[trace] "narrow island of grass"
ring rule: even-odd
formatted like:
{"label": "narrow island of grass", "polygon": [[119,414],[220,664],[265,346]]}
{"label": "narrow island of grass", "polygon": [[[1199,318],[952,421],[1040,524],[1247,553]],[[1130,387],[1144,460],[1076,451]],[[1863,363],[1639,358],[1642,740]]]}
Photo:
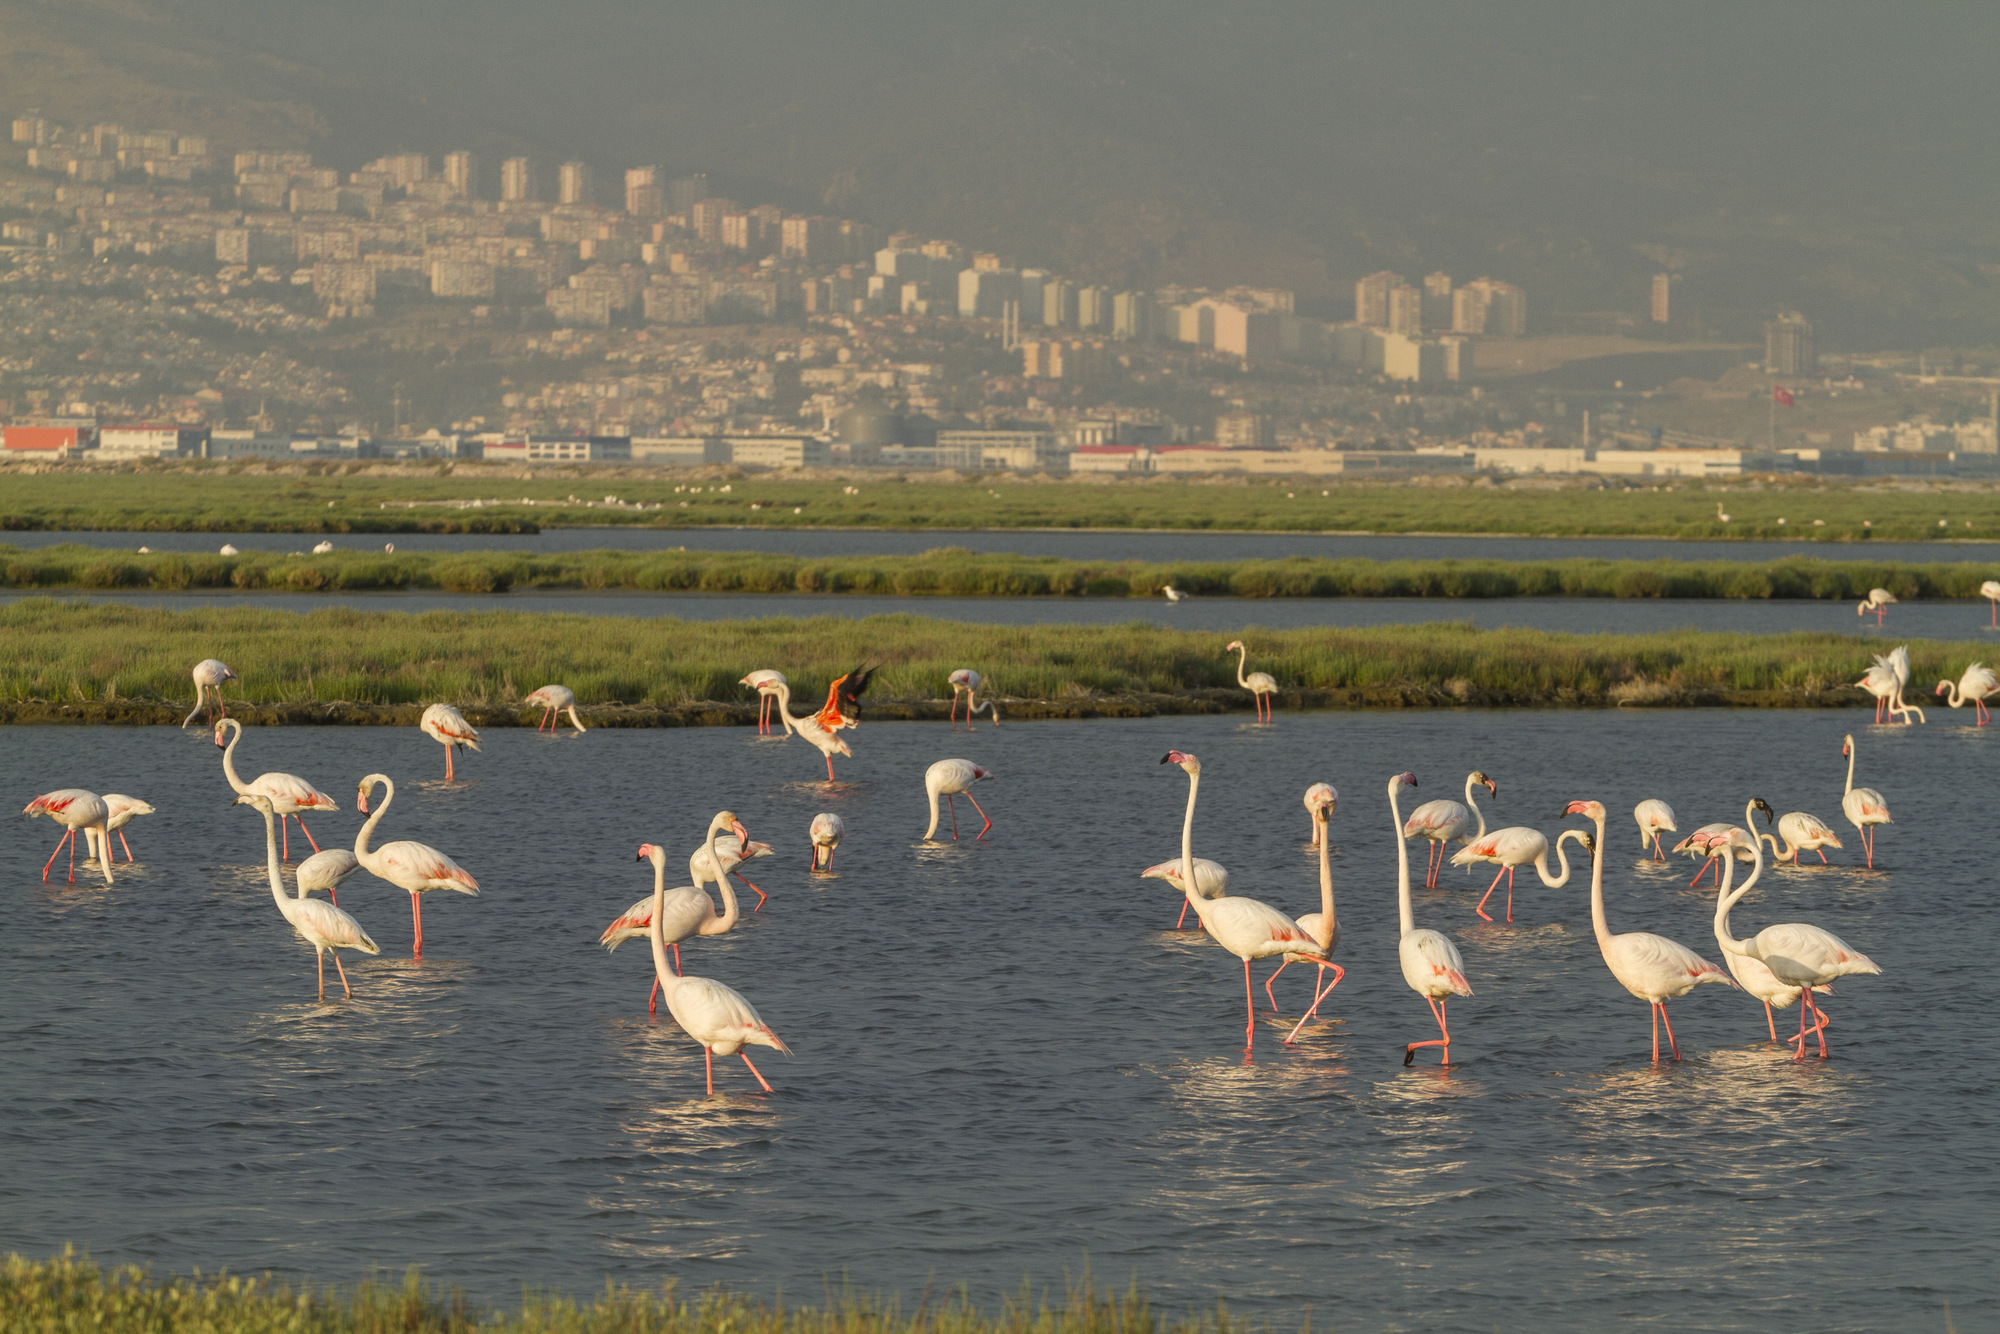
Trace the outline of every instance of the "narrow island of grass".
{"label": "narrow island of grass", "polygon": [[69,544],[28,550],[0,544],[0,587],[23,589],[155,590],[223,589],[294,592],[413,591],[492,594],[522,589],[672,593],[1147,598],[1170,586],[1197,596],[1265,598],[1460,598],[1557,597],[1858,600],[1882,586],[1902,599],[1975,598],[2000,563],[1789,559],[1767,562],[1571,559],[1549,561],[1336,559],[1303,557],[1243,561],[1096,562],[940,548],[914,556],[801,557],[769,553],[601,550],[542,555],[501,552],[403,553],[342,549],[322,553],[250,550],[236,555],[118,552]]}
{"label": "narrow island of grass", "polygon": [[[756,715],[755,694],[738,683],[753,668],[777,667],[793,682],[796,712],[816,704],[830,679],[865,661],[879,667],[864,704],[869,718],[943,717],[953,669],[976,666],[1008,717],[1135,716],[1248,709],[1224,645],[1232,635],[1141,626],[990,626],[912,616],[706,621],[494,612],[373,613],[336,607],[304,614],[227,606],[175,610],[27,598],[0,607],[0,721],[178,722],[192,700],[191,664],[212,656],[228,662],[241,678],[226,689],[231,711],[253,722],[412,724],[425,703],[453,701],[479,726],[531,724],[539,713],[520,704],[525,693],[553,681],[573,688],[587,718],[604,725],[661,726],[749,723]],[[1826,633],[1578,635],[1448,624],[1254,631],[1249,665],[1278,679],[1280,708],[1665,705],[1856,706],[1869,698],[1853,687],[1879,643]],[[1915,640],[1909,645],[1916,686],[1958,676],[1979,646]]]}

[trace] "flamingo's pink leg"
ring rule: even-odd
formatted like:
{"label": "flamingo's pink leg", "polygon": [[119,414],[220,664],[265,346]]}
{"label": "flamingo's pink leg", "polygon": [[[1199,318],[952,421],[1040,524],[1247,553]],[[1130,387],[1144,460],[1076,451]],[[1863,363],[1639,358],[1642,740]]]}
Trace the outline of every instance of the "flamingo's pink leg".
{"label": "flamingo's pink leg", "polygon": [[1495,876],[1491,885],[1476,907],[1477,914],[1484,919],[1489,921],[1493,920],[1484,910],[1485,904],[1496,888],[1501,878],[1507,874],[1509,868],[1502,866]]}
{"label": "flamingo's pink leg", "polygon": [[774,1088],[767,1082],[745,1052],[739,1049],[738,1053],[766,1092],[775,1092]]}
{"label": "flamingo's pink leg", "polygon": [[454,776],[453,769],[453,747],[448,744],[446,748],[447,752],[447,782],[452,781]]}
{"label": "flamingo's pink leg", "polygon": [[1254,1014],[1254,997],[1252,986],[1249,960],[1247,958],[1242,961],[1246,992],[1246,1051],[1254,1051],[1255,1019]]}
{"label": "flamingo's pink leg", "polygon": [[950,726],[955,730],[956,720],[956,708],[959,697],[959,689],[954,685],[948,721]]}
{"label": "flamingo's pink leg", "polygon": [[1442,1060],[1441,1064],[1449,1064],[1449,1036],[1444,1002],[1426,995],[1425,999],[1440,1027],[1441,1039],[1429,1040],[1407,1044],[1404,1063],[1406,1067],[1412,1064],[1417,1049],[1430,1046],[1439,1046],[1443,1049],[1441,1053]]}
{"label": "flamingo's pink leg", "polygon": [[1659,1011],[1659,1003],[1655,1002],[1651,1005],[1652,1033],[1652,1061],[1656,1066],[1659,1060],[1658,1039],[1659,1025],[1658,1021]]}
{"label": "flamingo's pink leg", "polygon": [[830,871],[836,849],[832,848],[828,848],[826,852],[826,869]]}
{"label": "flamingo's pink leg", "polygon": [[1509,895],[1507,900],[1506,919],[1509,923],[1512,919],[1512,897],[1514,890],[1514,875],[1517,868],[1509,867],[1508,872]]}
{"label": "flamingo's pink leg", "polygon": [[121,829],[119,833],[121,844],[125,852],[128,863],[132,862],[134,859],[129,849],[129,845],[126,841]]}
{"label": "flamingo's pink leg", "polygon": [[649,993],[648,1008],[649,1014],[657,1012],[657,996],[659,988],[659,979],[656,973]]}
{"label": "flamingo's pink leg", "polygon": [[413,951],[412,958],[420,957],[422,952],[423,938],[421,919],[420,896],[415,892],[411,892],[410,896],[413,913]]}
{"label": "flamingo's pink leg", "polygon": [[834,781],[834,774],[830,752],[825,757],[829,781]]}
{"label": "flamingo's pink leg", "polygon": [[318,983],[318,998],[320,1002],[324,1003],[324,960],[325,954],[324,950],[316,949],[316,956]]}
{"label": "flamingo's pink leg", "polygon": [[1776,1043],[1774,1013],[1769,1002],[1765,1000],[1764,1005],[1767,1015],[1767,1025],[1772,1043]]}
{"label": "flamingo's pink leg", "polygon": [[712,1060],[713,1052],[704,1046],[707,1093],[709,1097],[714,1097]]}
{"label": "flamingo's pink leg", "polygon": [[1719,860],[1712,856],[1698,869],[1696,876],[1689,883],[1689,887],[1694,887],[1712,868],[1716,870],[1719,885],[1720,879]]}
{"label": "flamingo's pink leg", "polygon": [[282,858],[285,862],[289,862],[288,834],[289,828],[287,817],[281,816],[279,821],[282,844]]}
{"label": "flamingo's pink leg", "polygon": [[69,873],[69,883],[74,883],[74,869],[75,853],[76,847],[73,836],[73,830],[70,842]]}
{"label": "flamingo's pink leg", "polygon": [[1322,974],[1330,968],[1334,974],[1334,979],[1323,988],[1316,987],[1316,993],[1312,1005],[1284,1041],[1291,1044],[1304,1024],[1312,1018],[1324,998],[1337,986],[1344,976],[1344,971],[1338,964],[1319,965]]}
{"label": "flamingo's pink leg", "polygon": [[56,848],[44,868],[43,880],[46,882],[54,860],[61,855],[63,848],[73,837],[75,831],[71,829],[60,839]]}
{"label": "flamingo's pink leg", "polygon": [[1278,969],[1268,978],[1266,983],[1267,997],[1270,1001],[1271,1008],[1275,1013],[1278,1009],[1272,989],[1276,979],[1289,965],[1290,959],[1283,959]]}
{"label": "flamingo's pink leg", "polygon": [[337,951],[333,951],[333,955],[346,997],[351,999],[352,993]]}
{"label": "flamingo's pink leg", "polygon": [[1666,1028],[1667,1033],[1674,1060],[1682,1060],[1671,1026],[1664,1002],[1659,1002],[1658,1007],[1660,1019]]}
{"label": "flamingo's pink leg", "polygon": [[297,822],[302,832],[307,838],[309,843],[314,849],[315,853],[320,851],[316,841],[310,833],[309,828],[304,824],[302,816],[294,815],[294,818]]}
{"label": "flamingo's pink leg", "polygon": [[974,797],[968,791],[968,800],[975,806],[975,810],[980,814],[985,823],[980,833],[976,835],[976,839],[983,839],[992,826],[990,819],[979,805]]}
{"label": "flamingo's pink leg", "polygon": [[1183,906],[1175,928],[1177,931],[1183,929],[1185,918],[1189,909],[1190,904],[1184,895]]}
{"label": "flamingo's pink leg", "polygon": [[[678,941],[671,946],[674,957],[674,962],[675,972],[677,976],[684,975],[681,960],[678,951]],[[658,979],[656,975],[655,984],[657,988]]]}
{"label": "flamingo's pink leg", "polygon": [[759,895],[759,903],[753,912],[760,911],[768,897],[760,888],[739,873],[735,875],[744,885]]}

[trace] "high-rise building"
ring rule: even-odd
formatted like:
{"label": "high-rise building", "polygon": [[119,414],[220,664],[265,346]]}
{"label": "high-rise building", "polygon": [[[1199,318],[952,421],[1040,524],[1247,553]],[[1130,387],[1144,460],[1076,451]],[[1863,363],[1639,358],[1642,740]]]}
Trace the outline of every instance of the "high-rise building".
{"label": "high-rise building", "polygon": [[624,176],[625,211],[633,217],[649,218],[660,214],[664,203],[663,172],[658,166],[641,166],[626,169]]}
{"label": "high-rise building", "polygon": [[690,227],[702,242],[717,243],[722,240],[722,219],[726,214],[740,212],[740,207],[735,201],[721,197],[709,197],[695,202],[690,211]]}
{"label": "high-rise building", "polygon": [[1392,332],[1420,336],[1423,325],[1423,294],[1421,290],[1408,284],[1399,284],[1388,291],[1385,326]]}
{"label": "high-rise building", "polygon": [[444,179],[458,199],[470,199],[478,194],[478,166],[476,156],[468,151],[457,151],[446,154],[443,159]]}
{"label": "high-rise building", "polygon": [[1672,275],[1668,273],[1657,273],[1652,277],[1651,292],[1651,320],[1656,323],[1665,324],[1670,322],[1671,314],[1670,299]]}
{"label": "high-rise building", "polygon": [[1066,280],[1052,278],[1044,281],[1042,288],[1042,322],[1045,326],[1060,327],[1074,327],[1077,322],[1076,288],[1074,284]]}
{"label": "high-rise building", "polygon": [[1812,374],[1817,367],[1813,325],[1806,317],[1796,312],[1781,312],[1777,319],[1765,324],[1766,349],[1765,370],[1776,375],[1794,376]]}
{"label": "high-rise building", "polygon": [[1076,327],[1087,331],[1108,329],[1112,323],[1113,305],[1112,294],[1109,289],[1096,286],[1087,286],[1078,289],[1076,295]]}
{"label": "high-rise building", "polygon": [[685,214],[690,213],[697,202],[713,195],[705,172],[690,175],[669,180],[666,186],[665,203],[667,212]]}
{"label": "high-rise building", "polygon": [[531,161],[526,156],[503,159],[501,166],[501,197],[504,202],[522,202],[531,201],[537,196],[536,183]]}
{"label": "high-rise building", "polygon": [[1442,271],[1434,271],[1423,278],[1422,322],[1425,328],[1436,328],[1447,327],[1451,321],[1453,285],[1450,275]]}
{"label": "high-rise building", "polygon": [[562,163],[559,169],[559,203],[570,205],[587,205],[595,202],[594,175],[590,164],[579,161]]}
{"label": "high-rise building", "polygon": [[1117,292],[1112,299],[1112,331],[1114,338],[1135,341],[1147,340],[1151,335],[1151,315],[1154,303],[1150,293],[1141,291]]}
{"label": "high-rise building", "polygon": [[1245,411],[1220,414],[1216,420],[1215,443],[1224,448],[1272,449],[1276,443],[1274,420],[1268,415]]}
{"label": "high-rise building", "polygon": [[1364,325],[1385,327],[1388,319],[1388,294],[1393,288],[1404,285],[1401,275],[1388,271],[1380,271],[1358,281],[1356,285],[1356,322]]}
{"label": "high-rise building", "polygon": [[1526,296],[1524,290],[1515,285],[1482,277],[1457,288],[1453,295],[1452,332],[1462,334],[1495,334],[1518,336],[1526,333]]}

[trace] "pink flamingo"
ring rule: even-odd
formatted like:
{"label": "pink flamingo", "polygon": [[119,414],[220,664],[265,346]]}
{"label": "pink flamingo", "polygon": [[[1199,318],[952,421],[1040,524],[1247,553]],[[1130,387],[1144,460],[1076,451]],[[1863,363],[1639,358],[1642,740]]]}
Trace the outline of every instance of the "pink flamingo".
{"label": "pink flamingo", "polygon": [[1857,606],[1857,616],[1864,616],[1872,611],[1877,615],[1879,628],[1888,605],[1896,603],[1898,599],[1886,589],[1877,587],[1870,590],[1865,600]]}
{"label": "pink flamingo", "polygon": [[[1316,825],[1321,901],[1320,911],[1302,916],[1296,922],[1320,945],[1320,954],[1330,957],[1339,944],[1340,929],[1336,914],[1330,865],[1329,821],[1336,805],[1329,785],[1315,785],[1326,788],[1329,796],[1313,808]],[[1344,971],[1338,964],[1329,964],[1319,972],[1321,978],[1329,967],[1334,974],[1333,980],[1323,987],[1316,985],[1312,1004],[1287,1036],[1285,1042],[1291,1045],[1304,1024],[1313,1017],[1323,1000],[1344,977]],[[1267,980],[1267,995],[1271,995],[1271,985],[1292,961],[1311,962],[1305,956],[1287,953],[1278,970]]]}
{"label": "pink flamingo", "polygon": [[[787,684],[783,674],[772,669],[757,669],[740,679],[739,684],[757,690],[759,698],[759,734],[769,734],[772,709],[778,694],[777,687]],[[779,717],[788,736],[792,730],[791,722],[780,713]]]}
{"label": "pink flamingo", "polygon": [[1980,590],[1980,595],[1989,599],[1992,608],[1991,625],[1995,627],[2000,627],[2000,580],[1987,580],[1982,583]]}
{"label": "pink flamingo", "polygon": [[224,681],[238,679],[233,670],[220,660],[206,659],[196,664],[192,672],[192,677],[197,687],[197,695],[193,709],[183,722],[183,729],[201,712],[205,696],[210,701],[209,723],[213,724],[219,714],[226,717],[226,707],[221,700],[220,687]]}
{"label": "pink flamingo", "polygon": [[538,689],[524,698],[524,705],[538,706],[544,709],[544,715],[537,728],[538,733],[545,728],[553,734],[556,729],[556,720],[559,714],[566,710],[572,724],[579,733],[587,730],[576,712],[574,693],[566,686],[551,684]]}
{"label": "pink flamingo", "polygon": [[1642,836],[1642,848],[1650,846],[1655,860],[1665,861],[1665,854],[1661,851],[1659,833],[1664,832],[1678,832],[1675,813],[1665,801],[1658,799],[1645,799],[1636,805],[1634,815]]}
{"label": "pink flamingo", "polygon": [[296,898],[285,893],[280,871],[278,821],[274,801],[262,794],[239,795],[233,804],[249,804],[261,813],[267,826],[267,862],[270,888],[278,909],[299,935],[315,948],[318,974],[318,1000],[325,1003],[323,960],[332,951],[345,994],[351,999],[352,993],[337,951],[347,947],[373,956],[380,953],[379,947],[353,917],[335,905],[308,898],[302,881]]}
{"label": "pink flamingo", "polygon": [[118,833],[128,864],[134,860],[121,828],[137,816],[155,814],[155,808],[145,801],[122,794],[102,794],[109,813],[105,831]]}
{"label": "pink flamingo", "polygon": [[379,807],[358,832],[353,851],[357,862],[372,874],[409,892],[413,914],[413,958],[421,957],[423,942],[420,894],[440,890],[451,890],[477,897],[480,891],[476,879],[449,857],[430,845],[408,840],[391,842],[371,851],[368,844],[377,825],[381,822],[396,794],[392,779],[377,772],[361,779],[357,793],[357,810],[365,814],[369,812],[368,797],[378,783],[386,790]]}
{"label": "pink flamingo", "polygon": [[844,837],[844,821],[836,814],[823,812],[815,815],[809,827],[809,840],[812,847],[812,871],[831,871],[834,853]]}
{"label": "pink flamingo", "polygon": [[725,985],[706,978],[681,976],[668,968],[664,942],[663,873],[657,875],[650,938],[657,982],[664,991],[670,1014],[704,1049],[708,1096],[713,1097],[713,1055],[739,1054],[766,1092],[775,1091],[741,1049],[746,1045],[763,1045],[788,1054],[788,1048],[744,996]]}
{"label": "pink flamingo", "polygon": [[[1465,804],[1441,798],[1420,804],[1404,824],[1404,836],[1425,838],[1430,843],[1425,884],[1427,888],[1436,888],[1437,876],[1445,863],[1444,846],[1455,838],[1468,841],[1486,836],[1486,822],[1472,795],[1474,786],[1486,786],[1490,796],[1497,797],[1497,785],[1481,771],[1473,771],[1467,777],[1464,791]],[[1467,836],[1464,830],[1475,816],[1478,822],[1477,833]]]}
{"label": "pink flamingo", "polygon": [[[1799,1001],[1803,989],[1782,983],[1762,961],[1748,955],[1730,952],[1727,948],[1729,909],[1743,894],[1731,894],[1737,860],[1734,856],[1721,859],[1723,870],[1715,917],[1715,932],[1718,943],[1723,949],[1723,962],[1742,989],[1762,1003],[1766,1011],[1769,1040],[1776,1043],[1774,1008],[1783,1009]],[[1763,863],[1758,859],[1754,870],[1741,889],[1745,892],[1762,876]],[[1722,842],[1740,841],[1745,831],[1733,826]],[[1754,828],[1750,811],[1755,809],[1757,799],[1753,798],[1746,810],[1746,826]],[[1831,986],[1818,986],[1811,990],[1831,993]],[[1758,842],[1774,842],[1770,835],[1759,835]]]}
{"label": "pink flamingo", "polygon": [[1614,978],[1634,996],[1649,1003],[1653,1018],[1653,1063],[1659,1062],[1658,1035],[1664,1023],[1674,1059],[1682,1059],[1665,1008],[1665,1001],[1686,995],[1697,985],[1711,982],[1736,987],[1729,973],[1675,941],[1649,933],[1637,932],[1614,935],[1609,931],[1603,897],[1603,849],[1606,812],[1601,802],[1571,801],[1565,814],[1585,816],[1596,825],[1596,837],[1592,844],[1592,924],[1603,957]]}
{"label": "pink flamingo", "polygon": [[958,839],[953,796],[965,794],[986,823],[975,840],[983,839],[992,826],[992,822],[969,791],[974,782],[995,779],[994,773],[968,760],[952,758],[934,762],[926,771],[925,784],[929,801],[930,823],[923,838],[927,841],[933,837],[938,824],[938,797],[943,794],[950,811],[954,842]]}
{"label": "pink flamingo", "polygon": [[822,753],[825,758],[829,783],[834,780],[832,758],[836,753],[852,758],[853,751],[838,734],[838,728],[830,728],[820,720],[826,713],[797,717],[789,714],[789,686],[781,679],[771,687],[775,700],[777,713],[788,731],[795,732]]}
{"label": "pink flamingo", "polygon": [[[1220,864],[1205,858],[1194,858],[1195,896],[1212,899],[1227,896],[1229,873]],[[1187,887],[1181,878],[1182,858],[1177,858],[1145,868],[1140,877],[1164,880],[1183,896],[1182,908],[1175,930],[1182,929],[1189,909]]]}
{"label": "pink flamingo", "polygon": [[330,848],[305,859],[299,864],[294,873],[299,895],[303,897],[315,892],[325,892],[337,907],[337,885],[359,870],[359,862],[350,850],[343,848]]}
{"label": "pink flamingo", "polygon": [[1957,684],[1941,679],[1934,693],[1944,695],[1949,691],[1948,706],[1955,709],[1970,701],[1975,707],[1976,726],[1986,726],[1991,716],[1984,701],[2000,690],[2000,677],[1982,663],[1974,662],[1966,670]]}
{"label": "pink flamingo", "polygon": [[[267,772],[247,784],[240,779],[233,763],[233,754],[242,737],[242,726],[237,719],[224,718],[216,725],[213,744],[224,749],[223,769],[230,786],[240,795],[261,795],[270,798],[280,817],[280,827],[284,834],[284,857],[289,861],[288,828],[283,822],[286,817],[296,820],[316,853],[320,850],[310,831],[304,824],[301,812],[308,809],[319,811],[338,811],[337,802],[304,779],[289,773]],[[227,729],[234,729],[226,746],[223,737]]]}
{"label": "pink flamingo", "polygon": [[1846,818],[1856,827],[1862,838],[1868,868],[1872,870],[1873,844],[1873,830],[1875,826],[1894,823],[1883,797],[1876,789],[1853,787],[1853,777],[1857,754],[1853,737],[1849,733],[1843,740],[1843,754],[1849,760],[1842,806]]}
{"label": "pink flamingo", "polygon": [[[1242,961],[1246,996],[1246,1051],[1254,1051],[1255,1015],[1250,965],[1253,959],[1292,955],[1323,967],[1333,967],[1319,944],[1300,924],[1273,907],[1253,899],[1235,896],[1208,899],[1190,895],[1189,900],[1211,938]],[[1160,762],[1179,765],[1190,777],[1189,799],[1183,828],[1183,882],[1193,881],[1191,841],[1192,825],[1201,767],[1197,756],[1172,750]]]}
{"label": "pink flamingo", "polygon": [[438,702],[427,707],[420,721],[420,729],[445,746],[447,755],[447,783],[454,780],[453,756],[457,747],[465,747],[478,752],[480,733],[468,723],[456,708]]}
{"label": "pink flamingo", "polygon": [[1755,837],[1770,844],[1774,862],[1788,862],[1798,866],[1802,851],[1815,851],[1824,864],[1829,864],[1822,849],[1827,846],[1843,848],[1840,839],[1825,823],[1810,813],[1795,811],[1776,817],[1776,836],[1766,833]]}
{"label": "pink flamingo", "polygon": [[1306,789],[1302,799],[1312,825],[1312,838],[1307,847],[1317,847],[1323,831],[1322,823],[1318,818],[1319,805],[1327,804],[1329,816],[1337,808],[1338,792],[1331,784],[1316,781]]}
{"label": "pink flamingo", "polygon": [[741,863],[770,857],[774,850],[770,844],[761,842],[746,842],[732,833],[696,849],[688,858],[690,880],[698,886],[717,880],[717,858],[721,866],[721,874],[734,874],[746,887],[759,894],[759,905],[754,911],[760,911],[769,896],[736,869]]}
{"label": "pink flamingo", "polygon": [[109,817],[109,808],[101,796],[81,789],[59,789],[36,797],[25,806],[22,813],[31,818],[47,815],[67,830],[46,864],[42,879],[46,883],[54,861],[67,843],[71,849],[68,882],[74,883],[75,850],[74,837],[79,830],[86,831],[87,846],[98,850],[101,869],[107,884],[113,883],[107,836],[105,830]]}
{"label": "pink flamingo", "polygon": [[1247,650],[1241,641],[1232,641],[1224,648],[1224,653],[1235,651],[1239,652],[1238,685],[1252,693],[1259,723],[1271,723],[1272,702],[1270,698],[1278,691],[1278,685],[1274,677],[1264,672],[1249,673],[1246,677],[1244,670],[1247,663]]}
{"label": "pink flamingo", "polygon": [[968,668],[954,671],[948,679],[953,691],[951,722],[955,728],[956,710],[961,692],[965,695],[968,731],[972,730],[972,717],[981,712],[991,710],[993,724],[997,727],[1000,721],[999,711],[991,699],[984,705],[975,705],[976,693],[983,683],[983,677],[977,671]]}
{"label": "pink flamingo", "polygon": [[[740,920],[739,903],[725,877],[719,884],[725,910],[718,916],[709,895],[697,885],[678,887],[668,893],[664,887],[665,850],[656,845],[643,844],[635,860],[654,862],[656,891],[633,904],[604,930],[599,939],[609,953],[627,940],[650,934],[655,920],[661,921],[661,938],[673,950],[674,972],[680,972],[679,942],[698,936],[727,934]],[[733,812],[723,811],[712,820],[706,835],[706,846],[713,850],[718,830],[732,828],[740,840],[748,835]],[[649,1013],[656,1013],[659,984],[656,976],[648,1001]]]}
{"label": "pink flamingo", "polygon": [[[1726,833],[1732,826],[1725,822],[1704,824],[1669,850],[1676,854],[1684,853],[1691,858],[1702,858],[1702,864],[1688,884],[1691,889],[1713,869],[1719,886],[1721,878],[1720,862],[1724,855],[1723,849]],[[1749,862],[1753,859],[1747,851],[1736,849],[1730,854],[1737,861]]]}
{"label": "pink flamingo", "polygon": [[1495,864],[1501,868],[1476,908],[1478,915],[1488,921],[1492,920],[1483,907],[1504,875],[1510,885],[1505,920],[1512,922],[1513,875],[1519,867],[1531,865],[1543,883],[1550,888],[1564,887],[1569,881],[1572,873],[1562,844],[1570,837],[1580,837],[1580,831],[1567,831],[1558,837],[1554,850],[1562,869],[1560,877],[1551,877],[1548,869],[1549,841],[1540,832],[1528,827],[1507,827],[1474,840],[1452,857],[1451,865],[1468,866],[1480,862]]}
{"label": "pink flamingo", "polygon": [[1441,1064],[1448,1065],[1450,1039],[1445,1005],[1452,995],[1469,997],[1473,994],[1460,953],[1451,940],[1440,932],[1415,927],[1411,895],[1411,882],[1405,826],[1398,807],[1397,795],[1404,786],[1417,787],[1417,778],[1407,771],[1390,777],[1387,788],[1398,849],[1399,962],[1405,983],[1425,999],[1440,1029],[1441,1038],[1406,1044],[1404,1066],[1410,1066],[1420,1047],[1441,1046]]}

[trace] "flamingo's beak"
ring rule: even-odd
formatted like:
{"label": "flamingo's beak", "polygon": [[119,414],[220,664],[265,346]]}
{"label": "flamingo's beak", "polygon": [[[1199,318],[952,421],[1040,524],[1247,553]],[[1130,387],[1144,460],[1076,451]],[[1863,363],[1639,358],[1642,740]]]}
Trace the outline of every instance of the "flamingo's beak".
{"label": "flamingo's beak", "polygon": [[749,848],[750,838],[744,825],[739,821],[733,821],[731,827],[738,838],[743,849],[747,854]]}

